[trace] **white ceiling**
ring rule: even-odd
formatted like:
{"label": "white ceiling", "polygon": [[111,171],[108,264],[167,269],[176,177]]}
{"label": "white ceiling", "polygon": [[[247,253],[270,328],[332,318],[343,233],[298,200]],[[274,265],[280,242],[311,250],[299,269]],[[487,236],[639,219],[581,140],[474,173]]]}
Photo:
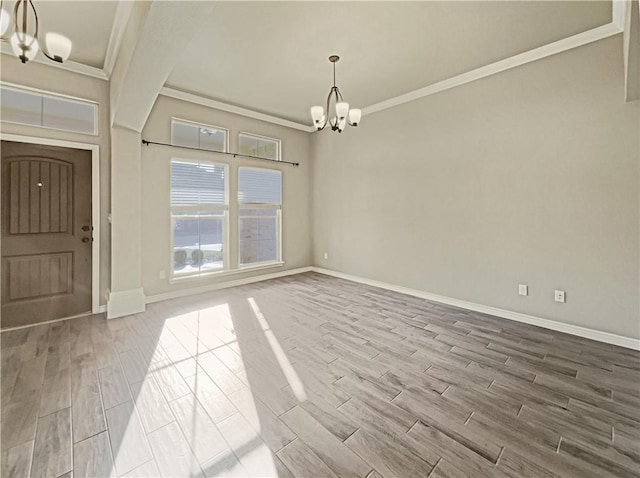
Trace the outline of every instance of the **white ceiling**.
{"label": "white ceiling", "polygon": [[332,79],[331,65],[327,59],[330,54],[340,54],[341,60],[337,65],[337,83],[346,99],[355,107],[364,107],[412,91],[453,76],[611,22],[611,1],[564,2],[552,1],[467,2],[448,1],[444,2],[224,2],[217,4],[207,28],[197,33],[190,47],[181,56],[167,82],[168,86],[246,108],[303,123],[310,123],[309,107],[315,104],[324,104]]}

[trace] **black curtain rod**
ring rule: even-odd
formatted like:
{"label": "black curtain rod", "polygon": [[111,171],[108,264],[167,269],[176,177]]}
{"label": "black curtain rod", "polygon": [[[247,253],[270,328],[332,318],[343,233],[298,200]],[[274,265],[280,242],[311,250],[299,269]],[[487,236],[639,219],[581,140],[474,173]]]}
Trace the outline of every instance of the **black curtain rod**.
{"label": "black curtain rod", "polygon": [[292,162],[272,159],[248,155],[238,153],[224,152],[215,151],[192,147],[186,146],[175,145],[167,143],[155,142],[142,139],[142,144],[146,146],[151,145],[167,146],[170,147],[185,149],[208,152],[210,153],[230,155],[234,157],[241,157],[265,161],[288,164],[295,166],[299,166],[299,162]]}

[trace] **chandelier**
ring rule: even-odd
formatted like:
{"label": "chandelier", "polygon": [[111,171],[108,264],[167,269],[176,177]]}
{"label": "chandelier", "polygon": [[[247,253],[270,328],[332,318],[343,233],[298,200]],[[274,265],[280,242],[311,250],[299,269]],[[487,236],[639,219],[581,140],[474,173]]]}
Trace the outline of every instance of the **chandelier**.
{"label": "chandelier", "polygon": [[[0,0],[0,40],[9,42],[15,55],[24,63],[35,58],[39,50],[49,59],[61,63],[69,57],[71,51],[72,43],[68,38],[57,33],[50,32],[45,35],[46,50],[38,43],[39,23],[37,13],[32,0],[17,0],[13,12],[13,33],[9,36],[4,36],[8,31],[12,18],[6,9],[2,8],[3,0]],[[29,21],[33,18],[33,33],[29,32]]]}
{"label": "chandelier", "polygon": [[[361,109],[349,109],[349,104],[344,101],[339,89],[336,85],[335,76],[335,64],[339,61],[340,57],[336,55],[331,55],[328,60],[333,64],[333,84],[327,97],[326,104],[326,115],[322,106],[313,106],[310,110],[314,126],[319,131],[325,128],[327,124],[330,124],[332,131],[338,131],[340,134],[345,128],[347,123],[351,126],[357,126],[361,118]],[[331,101],[333,97],[334,103],[334,116],[329,120]]]}

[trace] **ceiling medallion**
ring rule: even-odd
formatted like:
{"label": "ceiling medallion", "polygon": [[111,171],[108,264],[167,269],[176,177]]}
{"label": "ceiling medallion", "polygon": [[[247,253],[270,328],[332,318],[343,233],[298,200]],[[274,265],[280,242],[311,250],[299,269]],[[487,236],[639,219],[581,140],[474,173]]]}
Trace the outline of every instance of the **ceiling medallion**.
{"label": "ceiling medallion", "polygon": [[[339,89],[336,85],[335,76],[335,64],[341,59],[336,55],[331,55],[328,60],[333,64],[333,85],[330,90],[326,102],[326,114],[322,106],[313,106],[310,110],[314,126],[319,131],[325,128],[329,123],[332,131],[338,131],[340,134],[345,128],[347,123],[351,126],[358,126],[361,118],[361,109],[349,109],[349,104],[344,101]],[[334,105],[334,116],[329,120],[331,102],[333,98]]]}
{"label": "ceiling medallion", "polygon": [[[6,36],[12,18],[6,9],[2,8],[3,0],[0,0],[0,40],[10,43],[15,55],[24,63],[36,57],[39,50],[50,60],[61,63],[69,57],[73,43],[66,37],[57,33],[48,32],[45,37],[46,49],[40,45],[38,36],[39,28],[38,16],[32,0],[17,0],[13,12],[14,19],[13,26],[13,34]],[[29,22],[33,18],[34,27],[33,32],[29,33]]]}

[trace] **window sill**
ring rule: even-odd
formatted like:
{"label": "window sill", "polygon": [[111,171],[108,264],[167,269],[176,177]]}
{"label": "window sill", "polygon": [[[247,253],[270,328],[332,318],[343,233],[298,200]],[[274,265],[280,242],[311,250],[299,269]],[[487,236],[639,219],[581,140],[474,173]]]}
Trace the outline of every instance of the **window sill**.
{"label": "window sill", "polygon": [[170,284],[178,284],[188,282],[220,277],[230,276],[247,272],[257,271],[282,267],[286,263],[282,261],[272,262],[255,265],[245,266],[235,269],[227,269],[195,275],[190,275],[182,277],[172,277],[168,280]]}

